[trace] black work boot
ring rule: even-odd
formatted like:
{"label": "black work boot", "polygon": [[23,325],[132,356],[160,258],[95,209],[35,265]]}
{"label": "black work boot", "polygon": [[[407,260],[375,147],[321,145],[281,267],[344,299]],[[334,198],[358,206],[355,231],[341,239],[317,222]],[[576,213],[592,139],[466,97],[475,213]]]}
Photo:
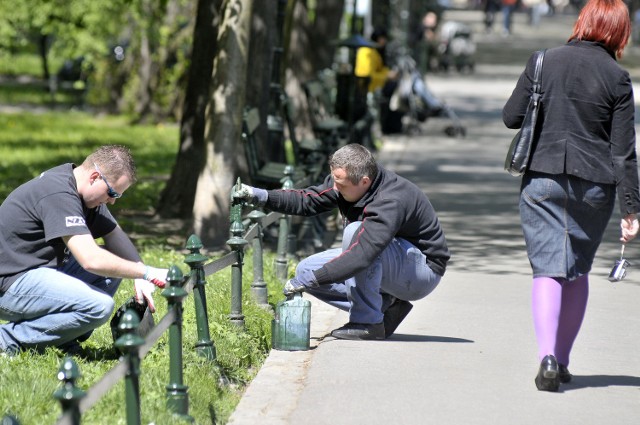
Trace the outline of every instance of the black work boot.
{"label": "black work boot", "polygon": [[396,298],[393,302],[384,312],[384,317],[383,322],[385,330],[385,338],[387,338],[393,334],[398,326],[404,319],[412,309],[413,305],[407,301],[401,300]]}
{"label": "black work boot", "polygon": [[332,331],[331,334],[334,338],[349,340],[381,340],[385,339],[385,331],[383,323],[373,324],[364,324],[349,322],[343,326]]}

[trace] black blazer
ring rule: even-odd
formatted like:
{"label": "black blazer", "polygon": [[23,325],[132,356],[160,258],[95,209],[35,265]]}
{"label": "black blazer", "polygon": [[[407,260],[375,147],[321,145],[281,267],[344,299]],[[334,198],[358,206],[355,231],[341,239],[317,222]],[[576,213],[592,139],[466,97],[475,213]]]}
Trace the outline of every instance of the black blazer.
{"label": "black blazer", "polygon": [[[538,125],[539,136],[533,150],[529,170],[552,174],[568,174],[598,183],[616,184],[621,213],[625,215],[640,211],[640,200],[635,139],[633,90],[628,72],[620,67],[612,53],[600,43],[573,40],[566,45],[546,50],[542,73],[542,99]],[[532,55],[512,94],[503,109],[503,121],[508,128],[521,128],[532,89],[532,84],[536,55]]]}

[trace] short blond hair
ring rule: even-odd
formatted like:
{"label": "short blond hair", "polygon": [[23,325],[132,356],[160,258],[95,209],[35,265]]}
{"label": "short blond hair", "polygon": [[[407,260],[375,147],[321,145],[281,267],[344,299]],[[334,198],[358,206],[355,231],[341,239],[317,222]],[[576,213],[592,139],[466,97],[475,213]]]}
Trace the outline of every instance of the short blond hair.
{"label": "short blond hair", "polygon": [[130,151],[127,147],[119,145],[107,145],[98,148],[85,159],[82,166],[87,169],[94,169],[97,165],[102,173],[108,179],[112,179],[115,181],[124,175],[128,178],[131,183],[135,183],[137,179],[136,172],[136,166]]}

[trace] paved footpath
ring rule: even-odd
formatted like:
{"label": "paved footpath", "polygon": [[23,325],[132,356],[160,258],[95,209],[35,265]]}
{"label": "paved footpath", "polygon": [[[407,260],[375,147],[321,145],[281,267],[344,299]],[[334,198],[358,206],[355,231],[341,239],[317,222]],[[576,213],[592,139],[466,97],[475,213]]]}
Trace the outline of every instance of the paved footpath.
{"label": "paved footpath", "polygon": [[[414,304],[414,309],[392,337],[384,341],[340,341],[326,335],[347,320],[347,315],[307,296],[312,302],[312,350],[300,352],[272,351],[230,419],[229,424],[332,424],[449,424],[480,425],[599,424],[634,425],[640,423],[640,245],[637,241],[626,251],[632,264],[627,279],[613,285],[606,277],[619,251],[616,211],[592,271],[590,302],[583,328],[575,346],[570,369],[576,378],[557,393],[538,392],[533,381],[537,368],[536,348],[530,313],[530,273],[518,222],[517,198],[519,180],[502,171],[503,158],[514,131],[503,128],[500,112],[524,64],[500,64],[498,60],[479,64],[473,75],[429,76],[428,83],[435,93],[458,112],[469,132],[464,139],[447,138],[442,131],[447,122],[437,119],[426,122],[420,135],[387,137],[379,157],[381,163],[416,182],[428,195],[439,213],[453,256],[440,286],[428,297]],[[562,39],[568,35],[567,20],[557,19],[539,34]],[[540,49],[540,42],[518,34],[518,26],[512,42]],[[480,15],[449,15],[475,18]],[[498,37],[495,44],[508,43]]]}

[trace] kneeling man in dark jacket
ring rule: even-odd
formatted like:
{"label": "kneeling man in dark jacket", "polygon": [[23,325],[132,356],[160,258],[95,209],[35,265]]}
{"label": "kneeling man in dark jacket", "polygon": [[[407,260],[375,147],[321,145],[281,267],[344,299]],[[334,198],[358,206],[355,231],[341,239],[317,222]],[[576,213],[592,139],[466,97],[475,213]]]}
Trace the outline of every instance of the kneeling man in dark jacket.
{"label": "kneeling man in dark jacket", "polygon": [[412,308],[410,301],[422,299],[434,290],[441,280],[450,256],[444,235],[433,207],[427,197],[415,184],[378,165],[370,151],[358,144],[349,144],[336,151],[329,160],[331,172],[322,184],[299,190],[265,190],[244,185],[234,193],[235,197],[290,215],[312,216],[338,208],[343,218],[344,230],[341,247],[314,254],[299,263],[295,276],[285,284],[285,295],[305,291],[334,306],[349,312],[349,323],[332,331],[332,336],[340,339],[361,340],[381,340],[390,336]]}

